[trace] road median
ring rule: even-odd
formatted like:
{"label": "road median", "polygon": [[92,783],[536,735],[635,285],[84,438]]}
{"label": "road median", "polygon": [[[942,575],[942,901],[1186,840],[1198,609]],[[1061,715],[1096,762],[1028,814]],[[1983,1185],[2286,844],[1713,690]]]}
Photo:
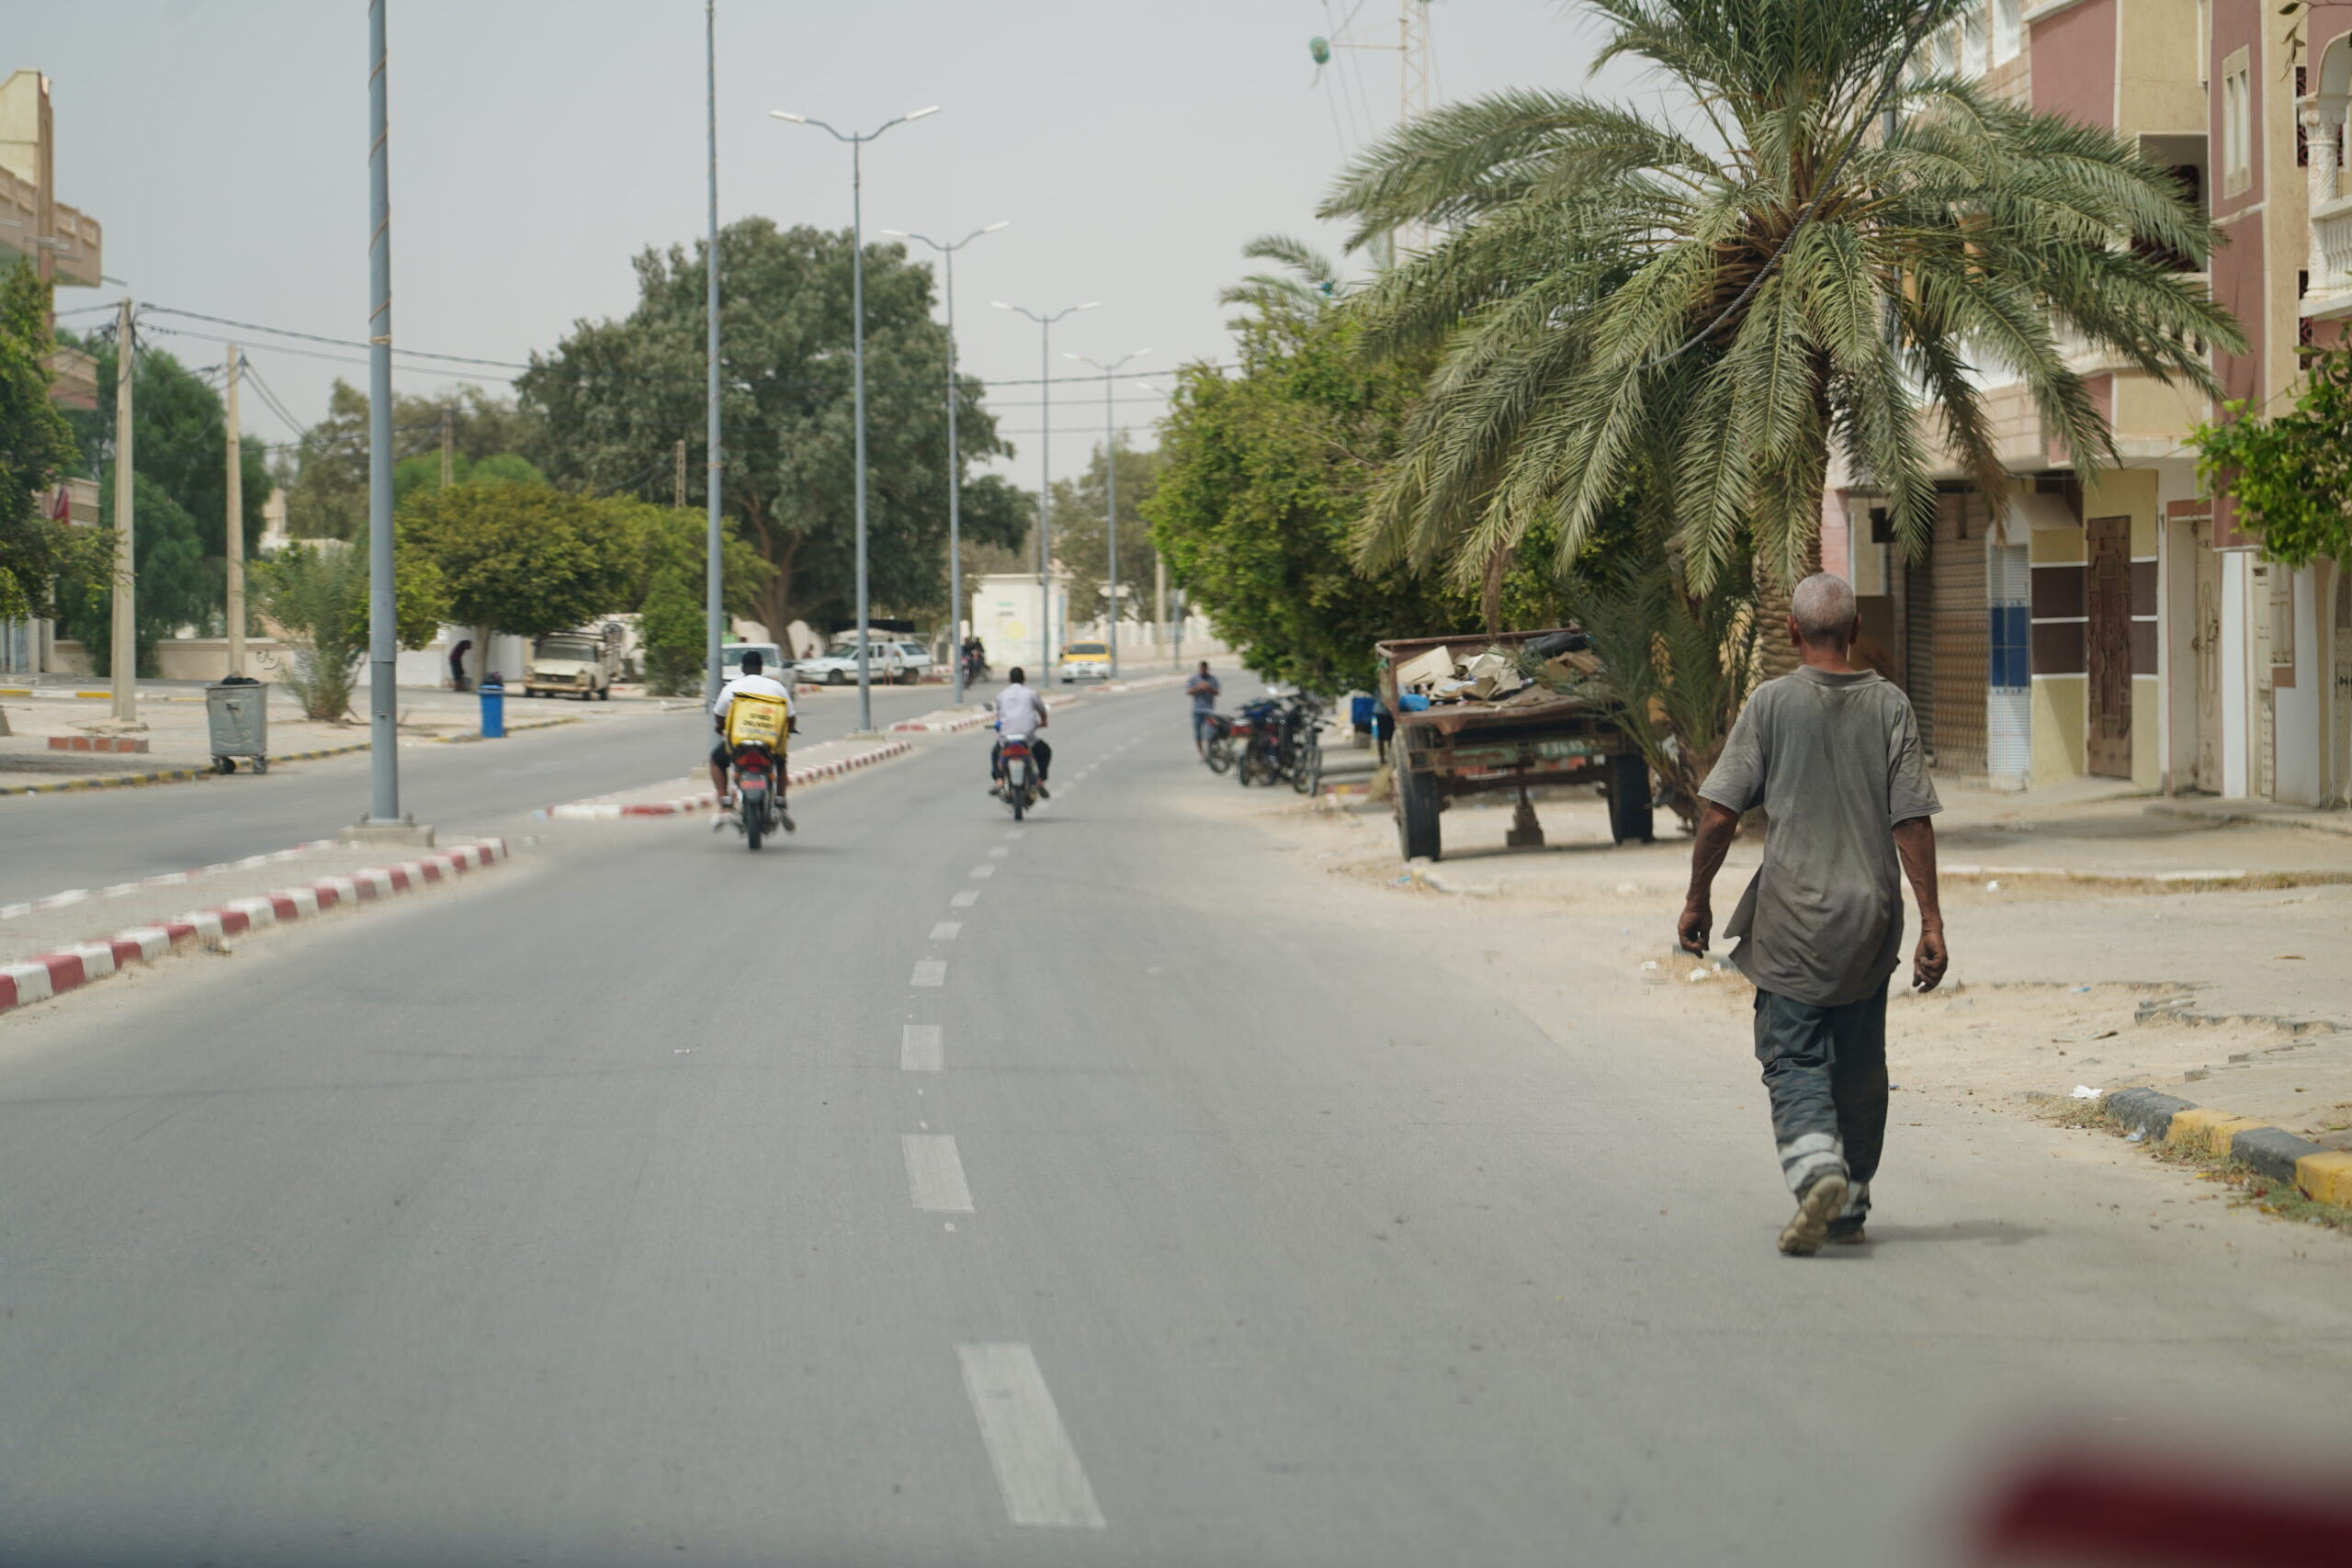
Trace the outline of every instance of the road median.
{"label": "road median", "polygon": [[[690,779],[665,781],[633,789],[549,807],[534,813],[538,818],[560,820],[598,820],[691,815],[717,808],[718,799],[712,790],[681,788],[694,782]],[[831,740],[807,748],[797,762],[787,754],[786,790],[803,789],[912,752],[914,745],[907,739],[884,739],[874,741]]]}

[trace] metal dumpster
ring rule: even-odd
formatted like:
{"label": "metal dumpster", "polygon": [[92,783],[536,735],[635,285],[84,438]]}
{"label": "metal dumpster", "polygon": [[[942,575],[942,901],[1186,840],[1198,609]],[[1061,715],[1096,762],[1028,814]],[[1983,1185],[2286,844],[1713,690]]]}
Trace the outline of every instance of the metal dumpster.
{"label": "metal dumpster", "polygon": [[215,770],[223,774],[236,772],[236,758],[248,758],[255,774],[267,772],[266,683],[245,677],[232,677],[205,688],[210,747]]}

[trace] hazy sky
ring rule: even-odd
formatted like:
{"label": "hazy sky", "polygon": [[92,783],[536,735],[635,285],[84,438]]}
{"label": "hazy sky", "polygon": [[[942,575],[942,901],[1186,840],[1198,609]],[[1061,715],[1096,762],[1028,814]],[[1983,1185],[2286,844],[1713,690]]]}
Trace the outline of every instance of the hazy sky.
{"label": "hazy sky", "polygon": [[[1055,330],[1056,373],[1065,348],[1107,359],[1149,346],[1138,371],[1225,353],[1218,289],[1243,270],[1238,248],[1266,231],[1338,241],[1309,216],[1341,157],[1342,133],[1388,125],[1398,95],[1396,51],[1342,54],[1353,80],[1344,101],[1316,81],[1307,44],[1349,10],[1319,0],[718,0],[720,215],[847,227],[850,153],[820,131],[768,118],[780,107],[862,129],[934,102],[942,113],[891,131],[865,155],[865,223],[953,238],[1001,218],[1012,227],[976,243],[958,261],[958,316],[966,369],[989,380],[1039,374],[1038,329],[988,304],[997,298],[1045,309],[1101,300]],[[575,320],[624,314],[634,302],[633,254],[701,234],[706,221],[704,6],[688,0],[390,0],[395,334],[405,347],[514,360],[552,346]],[[53,79],[60,197],[106,224],[106,269],[146,301],[347,339],[367,335],[366,0],[79,0],[10,7],[0,69],[40,68]],[[1594,30],[1577,7],[1552,0],[1433,0],[1435,55],[1443,96],[1514,85],[1584,85]],[[246,336],[252,360],[300,419],[316,417],[337,374],[364,386],[365,370]],[[1102,426],[1100,390],[1056,388],[1054,471],[1080,467]],[[1035,485],[1038,389],[1005,387],[990,397],[1021,454],[1008,471]],[[1397,0],[1363,0],[1350,33],[1393,42]],[[157,336],[192,365],[219,362],[217,343]],[[248,428],[282,441],[280,421],[248,399]],[[403,366],[401,389],[424,394],[447,383]],[[61,290],[61,310],[115,297],[111,290]],[[1116,412],[1140,429],[1158,405],[1130,400]],[[1639,85],[1622,67],[1594,89]]]}

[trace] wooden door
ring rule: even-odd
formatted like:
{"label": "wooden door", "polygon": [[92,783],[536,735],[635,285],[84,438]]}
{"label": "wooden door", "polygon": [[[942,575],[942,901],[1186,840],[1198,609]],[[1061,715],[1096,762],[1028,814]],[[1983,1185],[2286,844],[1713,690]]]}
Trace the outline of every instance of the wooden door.
{"label": "wooden door", "polygon": [[2219,557],[2212,548],[2211,522],[2199,522],[2194,525],[2195,618],[2191,647],[2195,657],[2196,747],[2192,786],[2206,793],[2220,794],[2222,786],[2221,753],[2221,576]]}
{"label": "wooden door", "polygon": [[2088,694],[2086,760],[2089,773],[2127,778],[2132,774],[2131,696],[2132,686],[2130,520],[2124,516],[2088,519],[2086,528],[2088,558],[2086,644]]}

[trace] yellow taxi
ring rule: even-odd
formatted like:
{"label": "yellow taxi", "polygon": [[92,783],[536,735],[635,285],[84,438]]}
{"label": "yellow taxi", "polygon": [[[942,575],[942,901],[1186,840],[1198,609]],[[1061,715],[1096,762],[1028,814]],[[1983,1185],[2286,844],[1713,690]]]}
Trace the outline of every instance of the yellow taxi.
{"label": "yellow taxi", "polygon": [[1065,649],[1059,667],[1059,679],[1064,684],[1091,680],[1107,680],[1112,673],[1111,650],[1105,642],[1081,641],[1069,644]]}

